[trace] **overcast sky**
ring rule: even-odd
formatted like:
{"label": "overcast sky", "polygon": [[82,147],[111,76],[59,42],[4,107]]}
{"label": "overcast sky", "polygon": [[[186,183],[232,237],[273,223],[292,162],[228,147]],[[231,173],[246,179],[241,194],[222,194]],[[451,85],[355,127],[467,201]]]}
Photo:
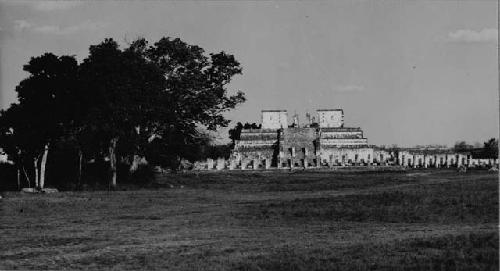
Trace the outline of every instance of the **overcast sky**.
{"label": "overcast sky", "polygon": [[234,55],[243,66],[243,74],[234,79],[230,89],[245,91],[248,101],[226,115],[235,122],[242,121],[260,122],[260,109],[288,109],[290,118],[296,111],[303,122],[306,111],[312,112],[320,108],[344,108],[346,126],[362,127],[370,144],[397,144],[403,146],[422,144],[446,144],[451,146],[455,141],[481,142],[498,135],[499,117],[497,43],[497,1],[476,0],[464,1],[291,1],[263,2],[259,1],[167,2],[151,1],[29,2],[0,0],[0,105],[3,109],[16,100],[14,88],[26,75],[21,69],[31,56],[37,56],[45,52],[76,55],[80,62],[88,53],[88,45],[100,43],[105,37],[112,37],[122,44],[142,36],[153,42],[163,36],[178,37],[187,42],[201,46],[209,53],[223,50]]}

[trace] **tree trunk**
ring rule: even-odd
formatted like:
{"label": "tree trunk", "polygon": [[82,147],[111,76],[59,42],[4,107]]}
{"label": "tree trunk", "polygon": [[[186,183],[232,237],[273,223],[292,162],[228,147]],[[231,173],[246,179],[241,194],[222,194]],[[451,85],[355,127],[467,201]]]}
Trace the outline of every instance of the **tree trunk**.
{"label": "tree trunk", "polygon": [[110,170],[111,176],[110,187],[114,189],[115,187],[116,189],[117,182],[116,184],[117,174],[117,169],[116,150],[116,146],[118,139],[119,138],[112,138],[110,142],[109,150]]}
{"label": "tree trunk", "polygon": [[139,168],[139,164],[141,161],[141,157],[138,155],[134,154],[132,157],[132,162],[129,168],[129,172],[134,172]]}
{"label": "tree trunk", "polygon": [[25,176],[28,183],[28,187],[31,188],[31,184],[30,179],[24,167],[24,165],[22,168]]}
{"label": "tree trunk", "polygon": [[35,179],[35,188],[38,189],[39,187],[39,179],[38,162],[38,157],[35,157],[34,159],[34,163]]}
{"label": "tree trunk", "polygon": [[21,190],[20,175],[20,169],[18,166],[17,173],[17,182],[18,190]]}
{"label": "tree trunk", "polygon": [[42,158],[40,168],[40,189],[42,189],[44,188],[45,178],[46,167],[47,157],[49,149],[49,143],[47,143],[44,148],[44,152]]}
{"label": "tree trunk", "polygon": [[80,188],[81,188],[82,171],[82,167],[83,153],[81,149],[78,150],[79,162],[78,170],[77,183],[77,187]]}

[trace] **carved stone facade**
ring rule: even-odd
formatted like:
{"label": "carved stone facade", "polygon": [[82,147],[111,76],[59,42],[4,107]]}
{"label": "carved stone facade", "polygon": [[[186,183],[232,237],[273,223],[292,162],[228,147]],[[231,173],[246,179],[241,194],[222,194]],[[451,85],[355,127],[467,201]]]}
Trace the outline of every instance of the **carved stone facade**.
{"label": "carved stone facade", "polygon": [[434,168],[490,166],[498,166],[498,159],[473,159],[471,154],[455,153],[448,149],[401,148],[389,150],[368,145],[368,141],[360,127],[344,127],[344,113],[342,109],[317,110],[317,116],[306,115],[305,125],[299,126],[298,116],[294,114],[292,124],[288,125],[287,110],[262,110],[262,129],[242,129],[240,139],[236,142],[229,161],[222,159],[213,160],[209,159],[205,162],[201,162],[195,165],[196,169],[220,170],[225,169],[258,170],[273,169],[296,169],[325,168],[352,166],[397,166],[411,168]]}
{"label": "carved stone facade", "polygon": [[287,112],[283,110],[268,110],[262,111],[262,129],[243,129],[239,140],[235,142],[235,147],[232,154],[232,158],[241,169],[254,168],[268,168],[272,167],[283,168],[312,168],[324,166],[359,165],[372,163],[373,155],[373,148],[369,148],[367,139],[363,137],[363,131],[359,128],[344,127],[343,118],[343,110],[339,109],[318,110],[314,123],[309,122],[302,127],[297,127],[298,120],[294,120],[294,125],[288,126]]}

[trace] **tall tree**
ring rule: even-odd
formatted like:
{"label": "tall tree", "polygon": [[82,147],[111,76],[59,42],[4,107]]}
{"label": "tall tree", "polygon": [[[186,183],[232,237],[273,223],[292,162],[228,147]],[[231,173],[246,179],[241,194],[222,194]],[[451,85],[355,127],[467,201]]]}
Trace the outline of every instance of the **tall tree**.
{"label": "tall tree", "polygon": [[484,142],[484,148],[483,150],[485,158],[494,159],[498,158],[498,140],[494,138],[490,138],[487,142]]}
{"label": "tall tree", "polygon": [[157,143],[163,145],[171,157],[173,167],[177,166],[179,159],[189,154],[183,146],[188,146],[194,143],[203,136],[198,132],[200,127],[215,131],[218,127],[226,127],[230,121],[224,117],[224,113],[245,101],[244,95],[240,90],[231,96],[227,87],[233,77],[242,72],[241,64],[235,60],[234,56],[223,52],[206,55],[204,50],[200,46],[190,45],[179,39],[172,39],[164,37],[151,46],[147,46],[147,42],[143,39],[134,42],[141,50],[147,60],[160,68],[166,80],[166,85],[162,93],[160,110],[156,112],[162,120],[157,127]]}
{"label": "tall tree", "polygon": [[22,172],[26,179],[30,188],[32,185],[37,186],[38,182],[38,178],[33,184],[30,180],[35,180],[35,174],[34,170],[32,175],[28,173],[33,166],[33,157],[37,154],[36,147],[39,143],[37,139],[30,128],[25,112],[19,104],[13,104],[6,110],[0,111],[0,147],[7,153],[10,160],[13,160],[18,170],[18,176]]}
{"label": "tall tree", "polygon": [[88,109],[85,122],[88,133],[98,135],[96,138],[103,146],[107,147],[107,153],[110,163],[110,186],[114,188],[117,184],[117,147],[120,140],[133,136],[144,130],[148,130],[148,124],[159,120],[151,113],[156,111],[157,102],[164,87],[164,78],[160,70],[152,63],[146,61],[140,53],[134,48],[122,51],[114,40],[108,39],[97,45],[90,46],[90,54],[82,63],[80,69],[81,80],[87,99]]}
{"label": "tall tree", "polygon": [[43,189],[45,182],[45,170],[50,147],[62,133],[64,127],[72,117],[74,108],[71,102],[77,78],[77,62],[73,56],[57,56],[48,52],[38,57],[34,57],[22,68],[30,74],[26,79],[22,80],[16,88],[19,104],[15,104],[2,113],[3,136],[9,137],[11,146],[6,147],[10,151],[11,156],[18,156],[16,160],[22,164],[32,159],[34,173],[35,186]]}
{"label": "tall tree", "polygon": [[238,122],[234,128],[233,128],[228,131],[229,135],[229,139],[230,138],[232,142],[231,141],[232,146],[234,146],[236,140],[240,140],[240,138],[241,132],[244,126],[243,125],[241,122]]}
{"label": "tall tree", "polygon": [[243,92],[230,95],[227,87],[233,76],[241,73],[240,65],[233,56],[223,52],[206,55],[202,48],[187,44],[179,39],[163,38],[150,47],[145,39],[136,40],[122,51],[114,40],[108,39],[97,45],[90,46],[90,54],[79,67],[74,57],[47,54],[33,59],[24,68],[31,75],[17,86],[19,103],[2,112],[0,118],[0,136],[10,156],[18,160],[20,165],[33,167],[37,186],[43,186],[48,153],[52,144],[59,140],[67,145],[73,142],[78,147],[81,166],[83,153],[110,158],[110,186],[116,187],[117,181],[117,162],[121,155],[139,154],[144,155],[153,146],[158,150],[164,150],[163,154],[156,154],[159,164],[177,167],[181,158],[191,158],[200,145],[206,145],[206,136],[198,131],[202,128],[212,130],[230,123],[223,114],[245,100]]}

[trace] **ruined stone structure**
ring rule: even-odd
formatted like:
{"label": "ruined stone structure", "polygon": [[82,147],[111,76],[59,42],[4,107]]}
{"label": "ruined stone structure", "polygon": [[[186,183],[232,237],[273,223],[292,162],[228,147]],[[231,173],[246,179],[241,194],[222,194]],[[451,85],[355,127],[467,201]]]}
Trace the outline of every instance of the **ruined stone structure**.
{"label": "ruined stone structure", "polygon": [[300,126],[297,114],[293,115],[292,124],[288,125],[287,110],[262,110],[262,129],[245,129],[241,131],[240,139],[236,141],[229,161],[220,158],[216,160],[209,159],[205,162],[195,163],[195,169],[221,170],[226,169],[232,170],[237,169],[245,170],[286,169],[328,168],[350,166],[400,166],[410,168],[444,168],[465,166],[469,167],[498,165],[498,159],[473,159],[470,154],[455,153],[448,149],[402,148],[390,150],[369,145],[361,129],[357,127],[344,127],[344,113],[342,109],[322,109],[317,111],[317,116],[306,115],[307,120],[304,125]]}
{"label": "ruined stone structure", "polygon": [[242,130],[240,138],[236,143],[232,156],[232,160],[236,161],[236,167],[243,169],[252,169],[276,167],[281,168],[313,168],[322,166],[365,165],[373,163],[373,149],[368,146],[367,140],[363,135],[363,131],[359,128],[344,127],[343,110],[339,109],[323,109],[317,111],[317,117],[313,117],[317,122],[310,121],[300,128],[295,116],[293,123],[289,128],[287,117],[287,112],[283,110],[268,110],[262,111],[262,129],[246,129]]}
{"label": "ruined stone structure", "polygon": [[262,113],[262,129],[275,129],[286,128],[288,127],[287,116],[287,111],[285,110],[263,110]]}

